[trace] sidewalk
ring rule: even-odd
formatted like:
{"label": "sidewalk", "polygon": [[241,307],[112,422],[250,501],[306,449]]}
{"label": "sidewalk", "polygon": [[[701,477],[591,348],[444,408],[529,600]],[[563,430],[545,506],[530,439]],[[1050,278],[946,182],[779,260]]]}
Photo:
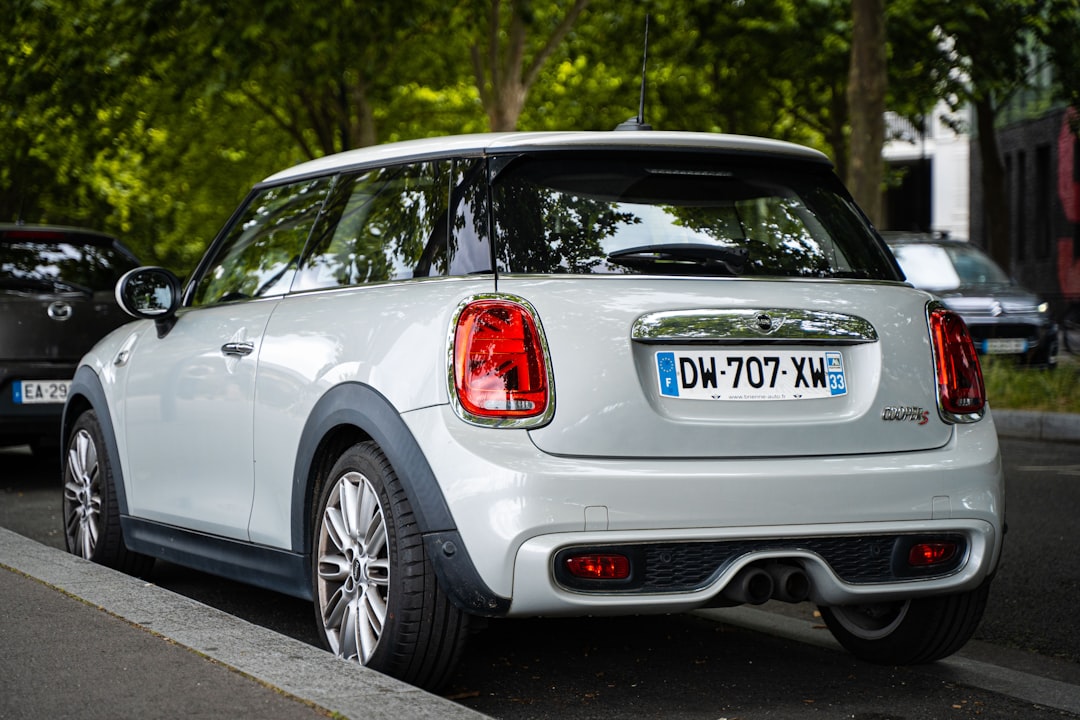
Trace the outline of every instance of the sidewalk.
{"label": "sidewalk", "polygon": [[990,409],[999,435],[1032,440],[1062,442],[1080,442],[1080,414],[1062,413],[1053,413],[1036,411],[1003,410],[997,411]]}
{"label": "sidewalk", "polygon": [[5,720],[64,717],[123,719],[223,718],[258,717],[264,720],[316,719],[335,716],[349,718],[445,718],[466,720],[486,717],[454,703],[355,664],[339,660],[328,653],[145,582],[89,562],[0,528],[0,718]]}

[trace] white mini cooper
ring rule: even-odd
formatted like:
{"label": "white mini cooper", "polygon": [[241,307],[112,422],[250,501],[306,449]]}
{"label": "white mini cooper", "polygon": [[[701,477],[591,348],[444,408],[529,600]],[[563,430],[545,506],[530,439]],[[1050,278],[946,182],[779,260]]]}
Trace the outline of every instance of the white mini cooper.
{"label": "white mini cooper", "polygon": [[774,599],[816,603],[838,641],[862,659],[895,664],[929,662],[960,649],[980,621],[1003,542],[1005,484],[976,353],[962,319],[905,281],[892,255],[817,152],[775,141],[710,134],[643,131],[474,135],[384,145],[322,158],[276,174],[256,186],[225,226],[185,285],[161,267],[132,270],[117,285],[118,301],[138,320],[110,334],[81,361],[65,409],[64,518],[67,547],[85,558],[139,574],[157,557],[313,601],[320,635],[334,653],[431,689],[448,680],[473,617],[664,613]]}

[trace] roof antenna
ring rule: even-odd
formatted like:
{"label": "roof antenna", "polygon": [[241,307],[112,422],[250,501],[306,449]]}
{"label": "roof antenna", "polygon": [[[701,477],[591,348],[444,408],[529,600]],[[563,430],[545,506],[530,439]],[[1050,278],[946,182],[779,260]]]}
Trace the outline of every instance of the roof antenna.
{"label": "roof antenna", "polygon": [[649,27],[649,15],[647,14],[645,20],[645,29],[642,72],[639,103],[639,109],[636,118],[632,117],[616,126],[615,131],[645,131],[652,130],[651,125],[647,124],[644,120],[647,64],[648,33]]}

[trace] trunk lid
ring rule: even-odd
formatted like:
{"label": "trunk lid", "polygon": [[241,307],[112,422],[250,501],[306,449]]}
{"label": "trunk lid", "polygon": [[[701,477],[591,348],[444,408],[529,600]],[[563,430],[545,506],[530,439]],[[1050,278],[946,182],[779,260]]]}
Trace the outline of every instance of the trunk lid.
{"label": "trunk lid", "polygon": [[116,304],[111,290],[88,293],[35,293],[18,291],[0,290],[0,357],[7,361],[51,361],[75,364],[102,336],[130,319]]}
{"label": "trunk lid", "polygon": [[499,290],[521,296],[535,306],[548,341],[554,379],[556,409],[552,422],[529,433],[539,449],[557,455],[622,458],[730,458],[889,453],[930,449],[947,443],[953,430],[938,417],[933,359],[926,319],[927,294],[902,284],[828,280],[776,280],[609,277],[501,278]]}

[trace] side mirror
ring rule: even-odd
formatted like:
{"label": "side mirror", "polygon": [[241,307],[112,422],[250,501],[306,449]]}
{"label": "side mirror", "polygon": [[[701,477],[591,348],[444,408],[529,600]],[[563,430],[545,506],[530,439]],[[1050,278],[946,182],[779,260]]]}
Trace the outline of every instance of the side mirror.
{"label": "side mirror", "polygon": [[158,337],[162,337],[168,333],[176,322],[175,313],[180,304],[181,294],[181,286],[179,278],[169,270],[159,267],[139,267],[128,272],[120,278],[115,289],[115,295],[118,305],[126,312],[136,318],[154,320],[157,327]]}

